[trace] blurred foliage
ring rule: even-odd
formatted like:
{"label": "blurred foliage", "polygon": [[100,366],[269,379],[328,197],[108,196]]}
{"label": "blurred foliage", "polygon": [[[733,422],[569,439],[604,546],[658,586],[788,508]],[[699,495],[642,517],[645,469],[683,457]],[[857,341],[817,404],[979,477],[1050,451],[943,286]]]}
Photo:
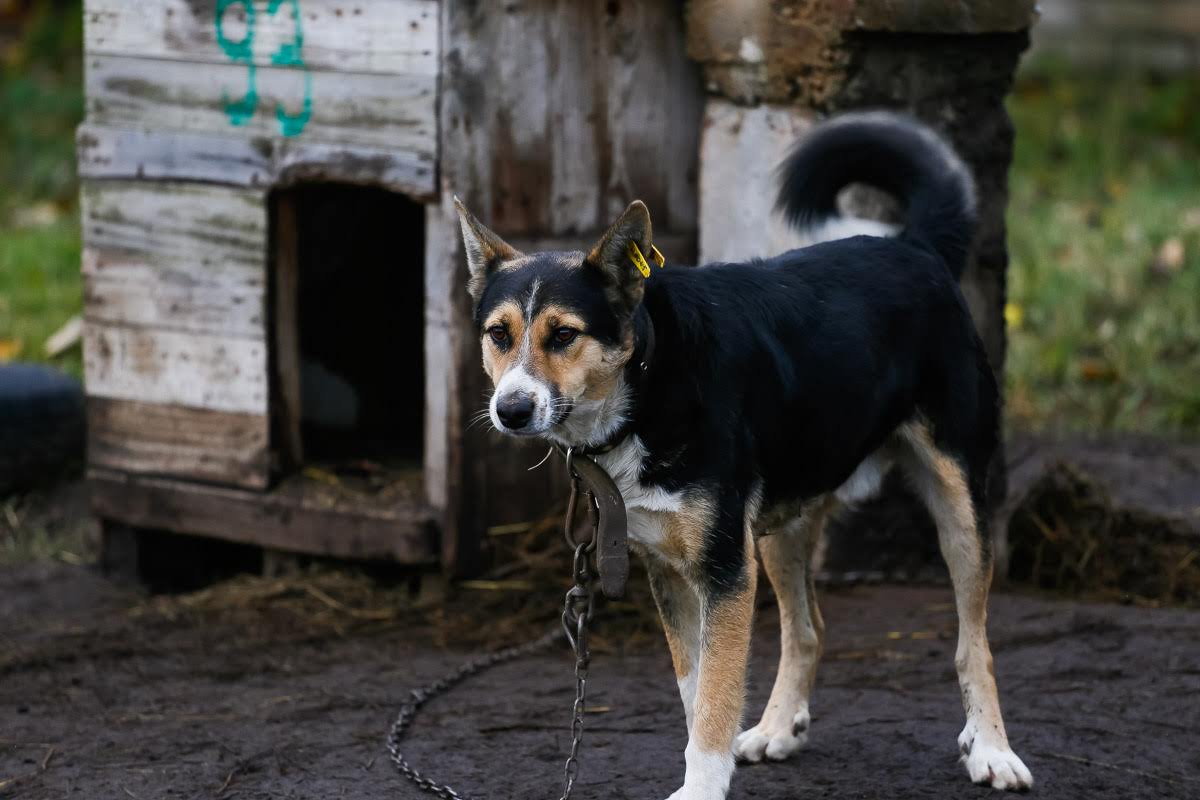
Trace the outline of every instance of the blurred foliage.
{"label": "blurred foliage", "polygon": [[1007,381],[1009,422],[1014,426],[1092,430],[1109,429],[1188,433],[1200,432],[1200,78],[1159,79],[1129,74],[1080,76],[1051,65],[1030,72],[1019,82],[1009,105],[1017,132],[1008,221],[1011,257],[1008,318],[1011,328]]}
{"label": "blurred foliage", "polygon": [[[25,14],[12,18],[20,24],[11,40],[0,38],[0,358],[42,359],[43,342],[81,308],[79,269],[80,248],[73,134],[83,115],[82,66],[82,12],[79,0],[35,0]],[[80,352],[77,346],[55,361],[77,375],[80,370]]]}

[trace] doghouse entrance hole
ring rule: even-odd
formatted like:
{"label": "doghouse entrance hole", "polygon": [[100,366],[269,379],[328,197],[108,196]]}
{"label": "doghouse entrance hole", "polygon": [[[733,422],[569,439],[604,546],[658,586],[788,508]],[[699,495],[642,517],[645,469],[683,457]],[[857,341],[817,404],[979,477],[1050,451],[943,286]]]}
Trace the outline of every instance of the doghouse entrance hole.
{"label": "doghouse entrance hole", "polygon": [[384,473],[420,466],[423,440],[424,356],[424,208],[406,197],[381,189],[335,184],[306,184],[272,193],[273,262],[273,449],[283,474],[317,466],[336,475],[354,474],[370,482]]}

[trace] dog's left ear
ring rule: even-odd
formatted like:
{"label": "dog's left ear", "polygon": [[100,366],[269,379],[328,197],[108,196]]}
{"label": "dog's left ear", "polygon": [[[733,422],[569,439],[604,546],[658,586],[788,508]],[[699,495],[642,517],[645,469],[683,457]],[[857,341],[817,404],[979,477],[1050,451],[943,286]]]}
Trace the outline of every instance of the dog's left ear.
{"label": "dog's left ear", "polygon": [[488,275],[491,271],[504,261],[518,257],[522,254],[508,244],[495,233],[479,222],[456,196],[454,202],[459,217],[470,275],[468,290],[473,300],[478,303],[483,293]]}
{"label": "dog's left ear", "polygon": [[611,286],[610,298],[614,303],[628,311],[634,310],[641,302],[644,289],[644,277],[631,256],[629,247],[630,243],[636,244],[643,256],[648,258],[652,250],[652,230],[649,212],[645,204],[639,200],[634,200],[589,253],[586,261],[601,271]]}

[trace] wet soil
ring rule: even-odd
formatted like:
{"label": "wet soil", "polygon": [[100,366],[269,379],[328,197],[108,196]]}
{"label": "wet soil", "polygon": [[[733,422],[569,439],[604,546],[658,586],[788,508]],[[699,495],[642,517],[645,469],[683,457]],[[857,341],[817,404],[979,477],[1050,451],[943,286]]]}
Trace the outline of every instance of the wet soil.
{"label": "wet soil", "polygon": [[[0,798],[415,798],[424,796],[393,772],[382,747],[386,728],[406,690],[442,675],[472,653],[439,622],[438,612],[410,612],[400,592],[313,578],[241,581],[195,595],[149,598],[111,583],[89,568],[43,563],[0,569]],[[1035,774],[1037,795],[1050,798],[1190,798],[1200,796],[1200,611],[1081,603],[1017,594],[994,594],[990,623],[997,673],[1011,741]],[[822,597],[829,638],[814,700],[810,746],[791,762],[739,768],[730,798],[994,797],[990,789],[972,787],[957,762],[956,736],[963,722],[952,663],[954,615],[948,588],[876,586],[827,590]],[[427,706],[406,745],[414,764],[471,795],[498,798],[557,797],[573,688],[566,650],[496,668]],[[605,641],[593,664],[579,798],[665,798],[680,784],[685,725],[665,644],[647,632]],[[777,651],[776,614],[768,601],[757,616],[748,715],[756,715],[770,690]],[[501,621],[481,605],[476,628],[496,631]]]}

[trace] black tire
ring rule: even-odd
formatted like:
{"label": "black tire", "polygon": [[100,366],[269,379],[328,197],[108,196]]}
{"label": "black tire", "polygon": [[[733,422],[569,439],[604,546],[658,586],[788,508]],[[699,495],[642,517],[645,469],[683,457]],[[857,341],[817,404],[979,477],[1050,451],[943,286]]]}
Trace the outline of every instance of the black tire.
{"label": "black tire", "polygon": [[85,404],[81,383],[74,378],[54,369],[30,364],[0,364],[0,496],[42,485],[80,467],[85,453]]}

